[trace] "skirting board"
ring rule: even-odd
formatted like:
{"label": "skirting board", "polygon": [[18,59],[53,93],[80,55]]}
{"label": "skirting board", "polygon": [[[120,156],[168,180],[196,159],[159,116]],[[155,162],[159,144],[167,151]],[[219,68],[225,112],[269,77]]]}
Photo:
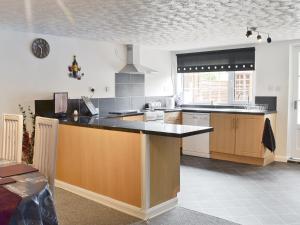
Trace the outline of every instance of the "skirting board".
{"label": "skirting board", "polygon": [[152,218],[170,210],[176,207],[178,203],[178,201],[177,197],[149,209],[145,210],[128,204],[111,198],[106,196],[101,195],[96,193],[67,183],[59,180],[55,180],[55,186],[63,189],[85,198],[96,202],[124,213],[138,218],[144,220],[146,220]]}
{"label": "skirting board", "polygon": [[203,153],[192,151],[186,150],[182,150],[183,155],[187,155],[200,157],[205,158],[210,158],[210,153]]}
{"label": "skirting board", "polygon": [[284,156],[275,155],[275,161],[280,162],[287,162],[288,161],[288,157]]}

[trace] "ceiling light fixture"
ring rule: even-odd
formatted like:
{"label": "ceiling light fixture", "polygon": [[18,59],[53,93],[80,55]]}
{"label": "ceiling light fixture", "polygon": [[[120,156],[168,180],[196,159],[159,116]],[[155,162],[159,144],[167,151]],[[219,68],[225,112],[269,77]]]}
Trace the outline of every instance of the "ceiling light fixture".
{"label": "ceiling light fixture", "polygon": [[267,43],[271,43],[272,41],[271,37],[270,37],[268,33]]}
{"label": "ceiling light fixture", "polygon": [[262,41],[262,37],[258,32],[257,39],[260,43]]}
{"label": "ceiling light fixture", "polygon": [[248,38],[252,35],[252,31],[247,28],[246,37]]}
{"label": "ceiling light fixture", "polygon": [[261,42],[262,41],[262,37],[261,33],[268,35],[267,42],[267,43],[271,43],[272,41],[272,40],[269,33],[268,33],[261,31],[258,30],[257,27],[247,27],[246,36],[248,38],[252,35],[254,34],[252,33],[257,33],[257,36],[256,37],[258,42]]}

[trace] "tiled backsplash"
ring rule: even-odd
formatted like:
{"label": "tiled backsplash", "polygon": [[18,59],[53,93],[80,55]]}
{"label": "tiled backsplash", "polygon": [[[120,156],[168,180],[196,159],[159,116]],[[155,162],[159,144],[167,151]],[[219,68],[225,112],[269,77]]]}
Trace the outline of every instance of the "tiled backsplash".
{"label": "tiled backsplash", "polygon": [[256,96],[255,99],[255,104],[261,104],[268,105],[268,110],[274,111],[277,110],[277,97],[275,96]]}
{"label": "tiled backsplash", "polygon": [[145,95],[145,75],[143,74],[126,74],[118,73],[116,74],[115,75],[115,93],[116,97],[144,97]]}
{"label": "tiled backsplash", "polygon": [[[100,115],[109,113],[108,112],[124,110],[140,110],[144,109],[145,103],[154,101],[158,101],[162,102],[162,105],[165,106],[165,97],[145,97],[145,74],[126,74],[116,73],[115,76],[115,90],[116,98],[97,98],[91,99],[95,107],[100,109],[99,110]],[[51,116],[54,111],[54,106],[53,100],[36,100],[35,103],[36,115],[45,116]],[[76,109],[80,115],[88,115],[89,113],[87,109],[82,100],[78,99],[68,99],[68,114],[72,114]]]}
{"label": "tiled backsplash", "polygon": [[[136,109],[140,110],[144,109],[145,103],[156,101],[160,101],[162,104],[162,106],[165,106],[165,96],[151,97],[146,97],[140,96],[142,97],[127,97],[105,98],[95,98],[91,99],[91,100],[96,108],[99,108],[100,115],[102,114],[106,114],[112,111],[127,110],[131,109],[136,111]],[[35,111],[36,115],[43,116],[52,116],[54,111],[54,105],[53,100],[35,100]],[[74,109],[78,111],[80,115],[89,115],[88,111],[86,107],[81,99],[68,99],[68,110],[67,114],[71,115],[74,111]]]}

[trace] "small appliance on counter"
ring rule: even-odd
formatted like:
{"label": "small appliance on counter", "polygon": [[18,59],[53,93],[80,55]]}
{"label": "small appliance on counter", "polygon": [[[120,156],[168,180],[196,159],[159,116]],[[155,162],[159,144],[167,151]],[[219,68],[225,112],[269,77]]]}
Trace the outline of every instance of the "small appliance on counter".
{"label": "small appliance on counter", "polygon": [[174,109],[175,107],[175,98],[173,97],[167,97],[166,100],[166,108],[169,109]]}
{"label": "small appliance on counter", "polygon": [[156,101],[147,103],[146,102],[145,109],[153,110],[157,109],[162,108],[162,103],[158,101]]}
{"label": "small appliance on counter", "polygon": [[99,113],[98,111],[93,104],[90,98],[83,96],[82,95],[82,99],[89,111],[92,116],[98,115]]}
{"label": "small appliance on counter", "polygon": [[54,102],[54,113],[57,118],[63,118],[67,116],[68,102],[68,92],[57,92],[53,94]]}

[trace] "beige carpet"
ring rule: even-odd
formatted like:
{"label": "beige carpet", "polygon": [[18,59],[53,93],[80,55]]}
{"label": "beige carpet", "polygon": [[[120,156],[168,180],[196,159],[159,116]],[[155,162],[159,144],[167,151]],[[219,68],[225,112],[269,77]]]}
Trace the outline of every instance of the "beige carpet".
{"label": "beige carpet", "polygon": [[137,225],[142,225],[146,224],[155,225],[236,225],[234,223],[211,216],[179,207],[164,214],[145,222],[97,203],[86,199],[56,187],[55,193],[56,207],[58,219],[60,225],[128,225],[132,224]]}

